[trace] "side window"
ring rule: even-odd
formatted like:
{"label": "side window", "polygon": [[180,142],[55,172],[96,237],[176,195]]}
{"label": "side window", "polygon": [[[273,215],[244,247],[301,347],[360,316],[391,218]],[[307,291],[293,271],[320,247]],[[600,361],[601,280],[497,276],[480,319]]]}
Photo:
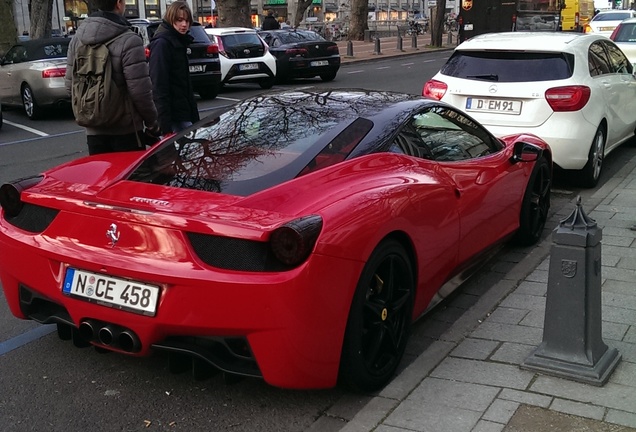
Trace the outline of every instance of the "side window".
{"label": "side window", "polygon": [[607,50],[611,64],[613,72],[623,74],[632,74],[633,68],[631,64],[624,54],[617,46],[612,43],[608,41],[603,41],[603,44]]}
{"label": "side window", "polygon": [[461,161],[486,156],[498,152],[502,147],[501,143],[496,142],[486,130],[459,112],[449,107],[441,106],[436,106],[424,112],[415,115],[411,121],[411,125],[421,139],[432,159],[439,161]]}
{"label": "side window", "polygon": [[601,75],[608,74],[612,72],[612,68],[605,52],[605,51],[599,42],[594,42],[590,47],[588,55],[588,64],[591,77]]}
{"label": "side window", "polygon": [[398,134],[387,151],[394,153],[399,153],[420,158],[429,159],[433,159],[433,158],[427,146],[423,142],[418,132],[413,127],[412,123],[405,126]]}
{"label": "side window", "polygon": [[6,53],[5,60],[8,63],[14,63],[14,64],[23,62],[27,60],[27,53],[25,47],[21,46],[15,46]]}

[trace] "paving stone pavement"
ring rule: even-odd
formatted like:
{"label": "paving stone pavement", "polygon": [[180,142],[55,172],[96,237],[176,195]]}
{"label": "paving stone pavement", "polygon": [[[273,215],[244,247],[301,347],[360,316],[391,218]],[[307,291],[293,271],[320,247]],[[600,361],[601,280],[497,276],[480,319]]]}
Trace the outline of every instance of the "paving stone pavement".
{"label": "paving stone pavement", "polygon": [[[636,247],[636,232],[629,229],[636,221],[636,162],[631,161],[582,203],[582,208],[602,229],[601,261],[602,337],[607,346],[618,349],[622,359],[604,386],[595,386],[522,369],[520,365],[542,341],[552,239],[550,235],[516,262],[512,261],[506,275],[478,296],[475,302],[419,355],[383,390],[360,400],[362,407],[355,415],[327,413],[348,420],[340,432],[587,432],[636,432]],[[346,61],[380,58],[377,54],[362,54],[371,44],[358,45],[359,55]],[[574,197],[570,206],[552,217],[558,222],[568,216],[574,208]]]}

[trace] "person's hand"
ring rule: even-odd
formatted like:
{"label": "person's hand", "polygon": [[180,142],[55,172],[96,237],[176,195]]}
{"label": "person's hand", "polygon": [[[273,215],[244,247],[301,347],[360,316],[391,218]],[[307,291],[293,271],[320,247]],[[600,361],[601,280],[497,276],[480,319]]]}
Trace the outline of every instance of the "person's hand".
{"label": "person's hand", "polygon": [[146,134],[156,138],[159,138],[162,134],[161,135],[161,130],[157,121],[156,121],[149,126],[146,126],[145,132]]}

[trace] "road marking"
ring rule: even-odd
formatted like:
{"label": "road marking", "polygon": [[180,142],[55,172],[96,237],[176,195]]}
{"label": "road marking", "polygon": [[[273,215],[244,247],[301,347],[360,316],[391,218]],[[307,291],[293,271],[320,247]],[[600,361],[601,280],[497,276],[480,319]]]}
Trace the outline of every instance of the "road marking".
{"label": "road marking", "polygon": [[380,67],[376,68],[377,70],[384,69],[388,69],[391,67],[389,66],[383,66],[385,67]]}
{"label": "road marking", "polygon": [[[0,147],[14,144],[18,144],[26,142],[36,141],[41,140],[47,138],[52,138],[75,134],[80,133],[84,133],[84,130],[78,130],[76,131],[66,132],[64,133],[52,135],[47,135],[40,137],[30,138],[16,141],[0,143]],[[6,119],[5,122],[6,124]]]}
{"label": "road marking", "polygon": [[238,102],[242,100],[240,99],[225,97],[217,96],[216,99],[226,100],[234,102]]}
{"label": "road marking", "polygon": [[404,63],[400,65],[402,66],[411,66],[415,64],[416,63],[410,62],[412,63]]}
{"label": "road marking", "polygon": [[42,325],[4,342],[0,342],[0,356],[27,344],[51,333],[56,331],[56,325]]}
{"label": "road marking", "polygon": [[353,74],[362,73],[365,71],[363,70],[359,70],[355,71],[350,71],[346,73],[348,74]]}
{"label": "road marking", "polygon": [[46,133],[27,126],[26,126],[6,120],[3,122],[10,125],[24,130],[35,134],[44,137],[48,136],[50,135]]}

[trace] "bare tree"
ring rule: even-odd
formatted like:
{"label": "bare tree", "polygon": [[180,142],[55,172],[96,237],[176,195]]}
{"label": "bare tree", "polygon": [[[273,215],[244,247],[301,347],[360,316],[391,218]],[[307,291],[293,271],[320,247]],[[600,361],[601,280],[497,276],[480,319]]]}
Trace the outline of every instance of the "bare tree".
{"label": "bare tree", "polygon": [[305,12],[309,7],[312,4],[312,0],[298,0],[296,6],[296,10],[295,19],[293,25],[294,28],[297,28],[302,20]]}
{"label": "bare tree", "polygon": [[17,40],[17,31],[13,11],[13,0],[0,0],[0,20],[3,24],[0,28],[0,54],[4,54]]}
{"label": "bare tree", "polygon": [[351,0],[350,26],[347,38],[350,40],[364,40],[365,30],[368,30],[368,0]]}
{"label": "bare tree", "polygon": [[444,25],[444,21],[446,6],[446,0],[437,0],[436,8],[435,6],[434,10],[435,12],[431,18],[431,45],[435,47],[442,47],[443,33]]}
{"label": "bare tree", "polygon": [[30,37],[33,39],[39,39],[51,36],[52,9],[53,7],[53,0],[30,0],[30,6],[29,10],[30,16]]}
{"label": "bare tree", "polygon": [[217,27],[230,27],[234,26],[243,27],[252,27],[252,23],[250,18],[251,14],[251,7],[250,0],[217,0],[216,3],[218,14]]}

